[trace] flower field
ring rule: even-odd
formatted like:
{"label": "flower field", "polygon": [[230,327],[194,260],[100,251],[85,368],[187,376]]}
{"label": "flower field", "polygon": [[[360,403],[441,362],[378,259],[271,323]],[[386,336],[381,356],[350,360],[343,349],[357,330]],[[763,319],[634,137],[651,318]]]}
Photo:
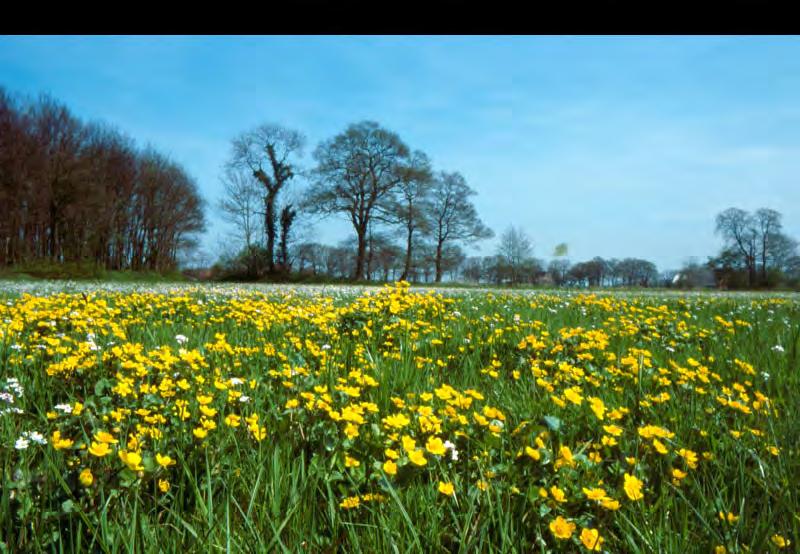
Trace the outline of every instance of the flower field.
{"label": "flower field", "polygon": [[3,486],[0,501],[0,551],[252,552],[794,552],[800,539],[800,300],[791,296],[534,293],[417,290],[403,284],[372,290],[219,289],[199,287],[115,290],[0,290],[0,460]]}

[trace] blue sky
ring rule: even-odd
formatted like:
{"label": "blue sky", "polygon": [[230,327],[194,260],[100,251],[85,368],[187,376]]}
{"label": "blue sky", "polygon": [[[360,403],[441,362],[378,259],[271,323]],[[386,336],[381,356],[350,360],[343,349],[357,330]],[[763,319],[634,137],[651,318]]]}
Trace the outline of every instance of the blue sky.
{"label": "blue sky", "polygon": [[[536,255],[548,260],[556,243],[567,242],[573,262],[593,257],[643,257],[655,261],[660,269],[677,268],[689,255],[704,258],[720,248],[712,229],[715,214],[731,205],[751,210],[765,205],[783,212],[786,232],[800,239],[800,37],[41,37],[0,37],[0,86],[28,95],[47,91],[67,104],[80,118],[105,120],[127,132],[141,144],[150,143],[182,163],[196,180],[209,205],[209,230],[203,245],[210,253],[219,254],[226,232],[213,207],[220,193],[219,176],[233,136],[262,122],[277,122],[303,131],[308,137],[306,164],[315,145],[357,121],[371,118],[396,131],[412,147],[427,151],[438,170],[460,171],[478,194],[475,201],[482,218],[499,234],[512,222],[532,237]],[[333,244],[350,232],[345,222],[323,221],[303,233]],[[491,253],[496,241],[487,241],[476,254]]]}

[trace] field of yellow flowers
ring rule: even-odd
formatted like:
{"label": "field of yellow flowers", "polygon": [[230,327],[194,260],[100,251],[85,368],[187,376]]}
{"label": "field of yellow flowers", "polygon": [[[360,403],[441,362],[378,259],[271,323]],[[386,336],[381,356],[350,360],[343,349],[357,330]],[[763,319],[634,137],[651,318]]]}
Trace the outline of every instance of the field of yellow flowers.
{"label": "field of yellow flowers", "polygon": [[0,290],[0,551],[252,552],[794,552],[800,539],[800,300],[790,296],[533,293],[416,290],[402,283],[373,290],[214,289],[199,286],[158,290]]}

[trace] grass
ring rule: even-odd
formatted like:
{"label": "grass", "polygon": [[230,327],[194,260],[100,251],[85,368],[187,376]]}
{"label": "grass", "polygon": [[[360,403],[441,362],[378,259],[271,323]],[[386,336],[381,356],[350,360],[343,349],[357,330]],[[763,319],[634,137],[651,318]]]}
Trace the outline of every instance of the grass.
{"label": "grass", "polygon": [[[800,411],[800,304],[793,295],[511,293],[504,291],[419,291],[400,286],[381,289],[190,286],[86,286],[59,289],[57,285],[7,287],[0,295],[0,413],[0,461],[4,486],[0,495],[0,551],[193,552],[588,552],[583,534],[596,529],[607,552],[793,552],[800,537],[800,465],[797,415]],[[92,455],[102,430],[114,436],[107,456]],[[642,483],[641,500],[624,487],[626,474]],[[553,530],[558,518],[574,526],[568,537]],[[439,493],[440,484],[453,484],[454,495]],[[40,445],[26,433],[36,431],[48,441]],[[603,498],[590,499],[591,490],[603,489]],[[414,448],[404,448],[403,439],[415,439]],[[79,477],[88,469],[92,483]],[[14,446],[27,436],[27,448]],[[426,464],[414,464],[414,451]],[[156,455],[172,459],[161,466]]]}

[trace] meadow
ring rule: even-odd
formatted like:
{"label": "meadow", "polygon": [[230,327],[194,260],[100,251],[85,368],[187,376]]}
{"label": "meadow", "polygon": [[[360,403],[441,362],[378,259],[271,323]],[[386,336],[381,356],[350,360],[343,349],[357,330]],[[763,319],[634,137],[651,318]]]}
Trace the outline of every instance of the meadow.
{"label": "meadow", "polygon": [[0,552],[64,552],[532,552],[794,552],[800,539],[800,358],[800,299],[793,295],[537,292],[413,289],[403,283],[381,288],[313,287],[131,286],[17,282],[0,285]]}

